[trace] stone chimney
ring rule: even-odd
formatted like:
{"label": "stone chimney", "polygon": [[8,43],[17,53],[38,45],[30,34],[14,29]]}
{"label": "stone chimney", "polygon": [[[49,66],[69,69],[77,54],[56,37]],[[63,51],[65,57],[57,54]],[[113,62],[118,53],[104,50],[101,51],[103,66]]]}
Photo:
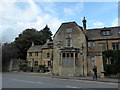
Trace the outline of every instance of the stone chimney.
{"label": "stone chimney", "polygon": [[32,40],[32,45],[30,46],[34,46],[34,42]]}
{"label": "stone chimney", "polygon": [[46,42],[49,43],[50,41],[48,38]]}
{"label": "stone chimney", "polygon": [[87,22],[84,16],[82,23],[83,21],[83,29],[86,30],[86,22]]}

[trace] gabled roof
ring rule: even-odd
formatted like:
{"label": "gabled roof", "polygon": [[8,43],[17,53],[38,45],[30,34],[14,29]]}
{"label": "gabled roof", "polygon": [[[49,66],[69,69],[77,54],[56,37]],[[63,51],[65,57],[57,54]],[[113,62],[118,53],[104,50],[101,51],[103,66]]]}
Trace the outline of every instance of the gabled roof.
{"label": "gabled roof", "polygon": [[[98,40],[111,39],[120,39],[120,27],[108,27],[106,28],[107,27],[103,28],[91,29],[87,29],[86,31],[86,35],[88,40]],[[112,31],[109,33],[112,35],[107,36],[103,36],[101,33],[101,31],[107,31],[108,30]]]}
{"label": "gabled roof", "polygon": [[43,45],[35,45],[30,47],[27,52],[39,52],[43,49],[52,49],[53,47],[53,43],[54,42],[50,41],[48,42]]}
{"label": "gabled roof", "polygon": [[50,42],[51,41],[47,42],[47,43],[43,45],[42,49],[49,49],[53,48],[53,42],[52,41]]}
{"label": "gabled roof", "polygon": [[41,51],[43,45],[33,45],[35,46],[31,46],[28,50],[27,52],[37,52]]}
{"label": "gabled roof", "polygon": [[63,25],[68,24],[74,24],[80,28],[81,28],[82,32],[83,30],[84,29],[80,26],[74,21],[72,22],[66,22],[61,24],[61,25],[56,32],[53,37],[54,38],[57,33]]}

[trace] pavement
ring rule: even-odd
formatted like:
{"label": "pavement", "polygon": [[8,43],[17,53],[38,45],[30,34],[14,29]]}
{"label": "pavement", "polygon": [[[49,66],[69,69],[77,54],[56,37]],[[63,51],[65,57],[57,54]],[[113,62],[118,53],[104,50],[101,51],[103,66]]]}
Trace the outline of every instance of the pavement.
{"label": "pavement", "polygon": [[119,80],[117,79],[104,78],[93,79],[93,77],[66,77],[58,76],[54,76],[52,77],[58,78],[67,79],[71,79],[84,80],[92,81],[103,82],[107,82],[118,83]]}
{"label": "pavement", "polygon": [[81,80],[94,81],[99,82],[107,82],[116,83],[120,83],[120,80],[119,79],[105,78],[101,78],[95,79],[93,80],[93,77],[80,77],[66,76],[55,76],[50,73],[52,72],[43,73],[29,72],[18,72],[18,73],[31,74],[36,75],[45,76],[53,78],[67,79]]}

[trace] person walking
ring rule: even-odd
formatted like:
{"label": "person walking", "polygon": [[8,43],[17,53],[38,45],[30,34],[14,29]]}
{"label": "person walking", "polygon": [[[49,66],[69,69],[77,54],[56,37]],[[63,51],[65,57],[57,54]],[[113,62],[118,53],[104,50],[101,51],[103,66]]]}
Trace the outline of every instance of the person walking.
{"label": "person walking", "polygon": [[93,69],[93,75],[94,73],[93,78],[93,79],[97,79],[97,67],[95,65]]}

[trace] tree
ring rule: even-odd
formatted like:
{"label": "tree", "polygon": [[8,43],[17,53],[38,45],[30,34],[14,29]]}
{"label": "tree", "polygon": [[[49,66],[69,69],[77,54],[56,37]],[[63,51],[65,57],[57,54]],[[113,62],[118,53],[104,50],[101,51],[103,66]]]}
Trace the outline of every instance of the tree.
{"label": "tree", "polygon": [[18,48],[20,52],[19,53],[19,58],[24,59],[26,59],[27,50],[30,48],[32,42],[34,42],[36,44],[43,44],[43,41],[42,43],[40,36],[41,38],[41,34],[39,34],[39,32],[35,29],[27,29],[25,30],[20,34],[19,35],[16,39],[15,37],[15,41],[11,43],[13,45]]}
{"label": "tree", "polygon": [[11,59],[15,59],[19,57],[18,56],[19,50],[11,45],[12,44],[5,43],[2,47],[2,71],[8,71],[8,70],[10,63]]}
{"label": "tree", "polygon": [[42,45],[46,43],[47,39],[52,40],[52,36],[51,38],[52,34],[49,28],[48,27],[47,25],[43,30],[39,31],[38,31],[35,29],[34,28],[30,29],[25,29],[22,33],[17,36],[19,37],[16,37],[14,42],[10,43],[19,49],[20,53],[19,54],[19,58],[22,59],[26,60],[27,51],[31,46],[33,41],[35,45]]}
{"label": "tree", "polygon": [[50,39],[48,40],[52,41],[52,32],[51,32],[49,27],[46,25],[44,29],[40,31],[43,35],[44,39],[45,40]]}

